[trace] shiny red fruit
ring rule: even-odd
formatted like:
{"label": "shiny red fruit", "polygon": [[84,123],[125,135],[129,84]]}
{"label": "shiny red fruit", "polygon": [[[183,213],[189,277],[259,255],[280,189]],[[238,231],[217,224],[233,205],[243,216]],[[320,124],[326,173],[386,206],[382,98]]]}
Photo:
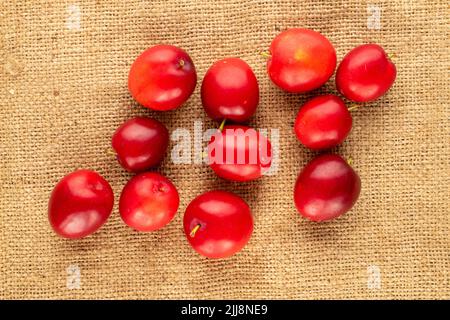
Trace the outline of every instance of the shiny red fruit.
{"label": "shiny red fruit", "polygon": [[315,150],[331,148],[341,143],[345,140],[351,129],[352,125],[352,118],[344,102],[338,97],[334,95],[326,95],[316,97],[310,100],[302,106],[295,120],[294,129],[297,137],[302,144],[311,149]]}
{"label": "shiny red fruit", "polygon": [[259,91],[257,79],[249,65],[244,61],[238,58],[227,58],[218,61],[212,65],[206,73],[202,83],[201,93],[202,103],[205,110],[209,117],[215,120],[221,120],[226,119],[238,122],[242,122],[246,121],[255,113],[259,100]]}
{"label": "shiny red fruit", "polygon": [[270,47],[270,58],[267,63],[267,67],[270,78],[277,86],[286,91],[294,93],[299,93],[309,91],[320,87],[330,78],[334,71],[336,66],[336,53],[334,48],[328,39],[318,32],[307,29],[293,28],[282,32],[274,39]]}
{"label": "shiny red fruit", "polygon": [[120,213],[123,220],[127,225],[139,231],[152,231],[160,229],[169,223],[174,217],[177,211],[179,204],[179,196],[176,188],[170,180],[159,173],[151,172],[147,173],[142,173],[133,177],[125,186],[120,197],[119,208]]}
{"label": "shiny red fruit", "polygon": [[128,83],[129,90],[135,100],[144,106],[151,109],[161,111],[171,110],[177,108],[185,102],[195,89],[197,78],[195,67],[189,55],[183,50],[175,46],[169,45],[156,45],[144,51],[133,63],[129,72]]}
{"label": "shiny red fruit", "polygon": [[348,99],[358,102],[366,102],[375,100],[386,93],[390,88],[394,82],[396,77],[396,67],[389,59],[382,47],[375,44],[365,44],[357,47],[353,49],[344,57],[337,70],[336,77],[336,85],[338,90]]}
{"label": "shiny red fruit", "polygon": [[300,173],[295,184],[294,195],[295,206],[302,216],[317,222],[329,220],[337,217],[345,213],[352,208],[358,198],[361,187],[361,182],[358,175],[341,156],[334,154],[327,154],[316,157],[307,164]]}
{"label": "shiny red fruit", "polygon": [[249,207],[245,201],[234,193],[218,190],[204,193],[192,200],[186,210],[184,217],[184,231],[189,242],[196,252],[204,256],[210,258],[226,258],[232,256],[243,248],[249,240],[253,231],[253,218]]}
{"label": "shiny red fruit", "polygon": [[139,172],[159,164],[163,159],[166,153],[169,141],[169,133],[165,126],[160,122],[152,118],[136,117],[127,121],[116,130],[112,138],[112,146],[116,153],[119,163],[127,170],[133,172]]}
{"label": "shiny red fruit", "polygon": [[110,215],[113,207],[114,199],[113,192],[108,182],[96,172],[88,170],[78,170],[69,174],[60,180],[53,189],[48,206],[48,217],[53,230],[59,235],[66,238],[82,238],[91,234],[98,230],[106,221]]}
{"label": "shiny red fruit", "polygon": [[208,148],[208,163],[218,176],[228,180],[239,181],[247,181],[257,179],[270,169],[272,155],[271,144],[267,138],[254,129],[246,126],[238,125],[226,125],[223,129],[212,136]]}

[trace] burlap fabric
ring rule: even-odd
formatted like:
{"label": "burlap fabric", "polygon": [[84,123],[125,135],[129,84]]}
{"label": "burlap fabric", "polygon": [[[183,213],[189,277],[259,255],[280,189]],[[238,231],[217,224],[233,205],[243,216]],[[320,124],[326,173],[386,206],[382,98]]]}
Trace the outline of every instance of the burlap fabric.
{"label": "burlap fabric", "polygon": [[[377,14],[367,1],[138,1],[3,1],[0,8],[1,88],[0,159],[1,167],[0,298],[364,298],[450,298],[449,271],[449,92],[448,1],[380,1],[375,4],[381,10],[380,26],[369,17]],[[251,126],[280,130],[280,160],[278,173],[256,182],[237,184],[218,179],[206,165],[174,164],[169,155],[159,170],[172,179],[180,190],[181,204],[175,220],[164,229],[153,233],[137,233],[123,224],[117,210],[117,200],[122,187],[131,175],[125,172],[108,151],[112,133],[121,122],[135,115],[150,115],[164,122],[171,131],[183,127],[193,132],[194,120],[203,121],[204,129],[218,125],[206,117],[199,98],[199,85],[190,100],[180,110],[164,113],[151,112],[137,105],[127,91],[127,76],[130,64],[143,49],[158,43],[176,44],[188,50],[196,65],[200,82],[209,65],[215,60],[228,56],[240,56],[252,66],[260,82],[261,102]],[[398,77],[392,90],[384,97],[355,111],[353,131],[343,146],[334,151],[353,159],[353,165],[360,174],[363,187],[360,199],[352,211],[334,222],[315,224],[299,217],[293,205],[292,190],[298,171],[314,155],[297,143],[292,131],[293,121],[300,105],[314,94],[336,91],[332,80],[323,88],[307,95],[290,95],[279,90],[268,79],[260,52],[267,49],[272,39],[281,29],[298,26],[312,28],[325,34],[335,46],[340,60],[347,51],[358,44],[376,42],[395,55]],[[214,261],[201,258],[187,244],[181,224],[185,206],[198,194],[216,187],[237,192],[251,205],[255,219],[254,235],[245,250],[228,260]],[[58,238],[50,229],[47,219],[47,201],[53,186],[63,176],[76,168],[90,168],[98,171],[111,182],[116,195],[116,206],[110,219],[98,233],[81,241],[69,241]],[[74,286],[73,276],[81,276]]]}

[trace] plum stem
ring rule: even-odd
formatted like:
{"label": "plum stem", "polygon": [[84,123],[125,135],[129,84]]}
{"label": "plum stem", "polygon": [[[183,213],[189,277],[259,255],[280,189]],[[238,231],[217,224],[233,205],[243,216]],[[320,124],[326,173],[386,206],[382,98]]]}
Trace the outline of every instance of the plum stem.
{"label": "plum stem", "polygon": [[262,51],[264,52],[260,52],[260,55],[265,58],[268,59],[270,59],[272,57],[270,52],[268,51]]}
{"label": "plum stem", "polygon": [[350,157],[346,159],[347,164],[350,166],[352,165],[353,161],[354,160]]}
{"label": "plum stem", "polygon": [[112,156],[116,156],[117,154],[114,149],[111,148],[107,148],[106,151],[107,154]]}
{"label": "plum stem", "polygon": [[197,232],[201,227],[201,226],[202,225],[198,224],[191,230],[190,234],[190,238],[191,236],[192,238],[196,236],[195,235]]}
{"label": "plum stem", "polygon": [[397,57],[396,53],[392,52],[393,53],[388,53],[387,56],[389,59],[390,60],[392,60],[396,58]]}
{"label": "plum stem", "polygon": [[223,131],[226,121],[226,119],[223,119],[223,120],[220,125],[219,127],[219,131]]}
{"label": "plum stem", "polygon": [[348,111],[352,111],[358,109],[359,107],[360,106],[356,104],[352,104],[348,109]]}

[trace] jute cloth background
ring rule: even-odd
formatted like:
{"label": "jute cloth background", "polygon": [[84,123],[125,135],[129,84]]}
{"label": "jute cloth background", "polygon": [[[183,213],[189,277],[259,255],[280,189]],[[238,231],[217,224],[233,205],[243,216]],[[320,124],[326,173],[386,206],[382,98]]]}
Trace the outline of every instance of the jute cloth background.
{"label": "jute cloth background", "polygon": [[[374,4],[381,10],[379,30],[369,17],[377,14],[366,1],[161,1],[10,1],[2,0],[0,9],[1,87],[0,160],[1,166],[0,219],[0,298],[411,298],[449,298],[449,159],[449,26],[447,1],[378,1]],[[240,56],[252,66],[260,82],[261,102],[250,126],[280,130],[278,173],[255,182],[238,184],[218,179],[206,165],[174,164],[169,154],[159,170],[173,180],[180,192],[181,202],[178,214],[170,225],[155,233],[137,233],[123,224],[117,210],[117,199],[123,186],[131,175],[122,170],[108,150],[112,133],[121,122],[135,115],[150,115],[164,122],[172,133],[177,127],[193,131],[195,120],[203,121],[203,129],[219,125],[206,118],[199,97],[199,87],[204,74],[213,61],[228,56]],[[334,222],[315,224],[299,217],[293,205],[292,190],[298,171],[315,155],[299,145],[292,133],[292,124],[300,105],[312,95],[336,91],[333,80],[311,94],[301,95],[286,94],[274,86],[266,75],[264,59],[260,55],[279,31],[289,27],[310,27],[325,34],[336,47],[339,61],[348,50],[361,43],[376,42],[395,55],[398,77],[393,88],[386,96],[355,111],[353,131],[345,143],[335,151],[351,159],[362,180],[362,195],[352,211]],[[215,261],[200,258],[187,244],[181,224],[185,206],[197,195],[215,187],[237,192],[251,205],[255,219],[254,234],[247,247],[232,259]],[[127,90],[127,75],[131,62],[145,48],[158,43],[176,44],[187,50],[196,64],[199,80],[195,93],[183,107],[173,112],[159,113],[144,109],[133,101]],[[58,238],[50,229],[47,219],[47,201],[53,186],[64,175],[78,168],[90,168],[98,171],[111,182],[116,195],[116,205],[111,217],[100,231],[84,240],[69,241]]]}

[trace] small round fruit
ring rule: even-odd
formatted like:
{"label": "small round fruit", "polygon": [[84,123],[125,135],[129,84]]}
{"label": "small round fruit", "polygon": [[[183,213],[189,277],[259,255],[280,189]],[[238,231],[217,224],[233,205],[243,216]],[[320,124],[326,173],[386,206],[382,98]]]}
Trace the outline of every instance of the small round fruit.
{"label": "small round fruit", "polygon": [[344,102],[338,97],[334,95],[325,95],[316,97],[310,100],[302,106],[296,118],[294,126],[294,130],[298,139],[302,144],[311,149],[316,150],[331,148],[340,144],[345,140],[351,130],[352,124],[352,118]]}
{"label": "small round fruit", "polygon": [[170,180],[162,175],[154,172],[137,174],[125,186],[120,197],[119,206],[119,211],[124,222],[129,226],[139,231],[144,231],[144,232],[157,230],[168,224],[174,217],[177,211],[179,204],[179,196],[176,188]]}
{"label": "small round fruit", "polygon": [[249,207],[245,201],[234,193],[217,190],[207,192],[202,194],[191,201],[186,210],[184,217],[184,231],[189,242],[196,252],[204,256],[210,258],[226,258],[231,256],[238,252],[246,245],[250,238],[253,230],[253,218]]}
{"label": "small round fruit", "polygon": [[260,177],[270,169],[272,158],[271,144],[267,138],[254,129],[246,126],[238,125],[226,125],[223,129],[212,136],[208,148],[208,163],[218,176],[233,181],[247,181],[256,179]]}
{"label": "small round fruit", "polygon": [[129,90],[134,99],[144,106],[151,109],[161,111],[171,110],[179,107],[187,100],[195,89],[197,78],[195,67],[189,55],[183,50],[175,46],[169,45],[156,45],[144,51],[133,63],[129,72],[128,83]]}
{"label": "small round fruit", "polygon": [[337,217],[345,213],[351,209],[357,200],[360,193],[361,183],[359,176],[348,164],[343,158],[335,154],[327,154],[316,157],[307,164],[300,173],[296,182],[294,192],[294,199],[296,207],[300,214],[309,219],[317,222],[329,220]]}
{"label": "small round fruit", "polygon": [[226,119],[238,122],[242,122],[246,121],[255,113],[259,100],[259,91],[257,79],[249,65],[244,61],[238,58],[227,58],[218,61],[212,65],[206,73],[202,83],[201,93],[202,103],[205,110],[209,117],[215,120],[221,120]]}
{"label": "small round fruit", "polygon": [[122,124],[115,132],[112,138],[112,146],[116,153],[119,163],[127,170],[133,172],[139,172],[159,164],[163,159],[166,153],[169,141],[169,134],[167,128],[160,122],[151,118],[137,117],[129,120]]}
{"label": "small round fruit", "polygon": [[270,47],[270,57],[267,63],[267,68],[269,76],[274,83],[283,90],[294,93],[300,93],[309,91],[320,87],[327,82],[334,72],[336,65],[336,53],[334,48],[328,39],[321,34],[313,30],[297,28],[293,28],[282,32],[275,37]]}
{"label": "small round fruit", "polygon": [[364,44],[353,49],[344,57],[337,70],[336,77],[336,85],[338,90],[347,98],[356,102],[367,102],[375,100],[385,94],[390,88],[394,82],[396,77],[396,67],[389,59],[382,47],[375,44]]}
{"label": "small round fruit", "polygon": [[107,181],[96,172],[88,170],[78,170],[69,174],[60,180],[54,188],[50,197],[48,207],[48,215],[49,221],[54,231],[60,236],[73,239],[86,237],[99,229],[106,221],[110,215],[113,207],[114,197],[111,187]]}

